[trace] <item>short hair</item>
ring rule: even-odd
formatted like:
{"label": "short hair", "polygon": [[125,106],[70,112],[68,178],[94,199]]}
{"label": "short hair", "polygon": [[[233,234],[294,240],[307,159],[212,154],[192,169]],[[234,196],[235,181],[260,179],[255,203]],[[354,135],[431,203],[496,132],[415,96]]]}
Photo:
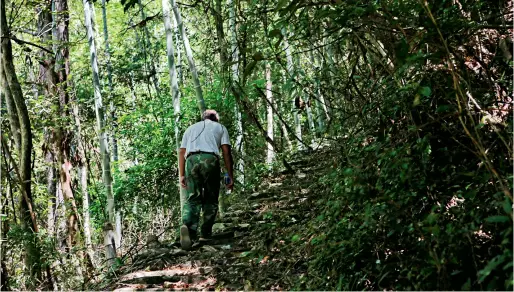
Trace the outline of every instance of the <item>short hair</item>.
{"label": "short hair", "polygon": [[214,110],[210,109],[206,110],[205,110],[202,116],[203,121],[204,120],[208,119],[212,121],[218,122],[219,121],[219,117],[218,113]]}

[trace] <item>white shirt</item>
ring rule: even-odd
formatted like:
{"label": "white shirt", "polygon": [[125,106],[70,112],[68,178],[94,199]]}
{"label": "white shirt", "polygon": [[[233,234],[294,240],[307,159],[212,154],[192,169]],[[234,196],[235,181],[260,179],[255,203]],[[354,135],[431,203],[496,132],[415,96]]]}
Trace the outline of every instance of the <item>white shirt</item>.
{"label": "white shirt", "polygon": [[226,127],[217,122],[212,121],[206,118],[205,120],[194,124],[187,128],[183,136],[180,148],[186,148],[186,157],[191,152],[199,152],[197,151],[210,152],[219,155],[219,148],[223,145],[230,145],[229,135]]}

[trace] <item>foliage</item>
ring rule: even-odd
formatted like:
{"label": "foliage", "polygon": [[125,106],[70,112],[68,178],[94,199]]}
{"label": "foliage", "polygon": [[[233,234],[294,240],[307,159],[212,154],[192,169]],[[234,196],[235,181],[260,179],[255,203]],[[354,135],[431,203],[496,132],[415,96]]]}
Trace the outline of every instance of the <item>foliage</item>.
{"label": "foliage", "polygon": [[[235,19],[231,18],[228,5],[217,12],[217,1],[187,1],[179,4],[196,61],[207,107],[217,109],[233,141],[236,134],[236,109],[242,113],[245,156],[236,148],[235,161],[244,160],[246,181],[232,201],[244,200],[247,193],[259,188],[263,179],[299,155],[287,147],[282,121],[294,146],[330,141],[339,148],[339,156],[323,158],[333,161],[334,169],[327,170],[315,195],[319,200],[313,207],[317,218],[287,236],[287,243],[294,247],[309,237],[308,279],[298,282],[298,289],[359,290],[497,290],[513,288],[512,263],[512,67],[512,1],[374,1],[234,1]],[[121,0],[107,2],[110,54],[104,50],[100,1],[96,1],[97,48],[110,143],[117,141],[119,156],[113,167],[115,199],[124,231],[121,255],[127,256],[150,232],[174,239],[179,214],[175,124],[181,132],[199,119],[195,90],[180,41],[174,40],[181,57],[180,68],[181,113],[174,115],[165,52],[166,46],[160,1]],[[66,229],[51,233],[52,214],[62,226],[71,210],[56,209],[59,193],[50,191],[47,173],[58,167],[55,156],[47,161],[47,151],[54,151],[50,137],[59,123],[71,131],[71,183],[81,217],[83,192],[79,179],[79,142],[86,148],[87,177],[95,257],[103,257],[100,250],[106,205],[96,126],[89,54],[83,24],[82,1],[69,1],[70,43],[62,44],[42,39],[39,24],[51,1],[12,0],[7,4],[12,35],[23,41],[13,42],[16,68],[31,118],[33,141],[33,202],[41,232],[36,236],[25,233],[20,226],[18,205],[22,199],[13,165],[2,158],[2,193],[2,212],[10,230],[1,234],[8,239],[8,249],[1,259],[22,258],[21,242],[36,241],[45,261],[56,273],[59,289],[78,289],[86,280],[86,273],[79,275],[73,267],[86,247],[81,229],[73,250],[65,249]],[[69,107],[78,107],[81,133],[72,117],[59,117],[58,97],[47,92],[43,71],[48,56],[41,50],[41,45],[51,52],[60,46],[70,47]],[[271,169],[265,162],[267,143],[263,133],[266,125],[264,64],[271,64],[275,109],[275,140],[278,153]],[[11,288],[24,290],[31,287],[24,268],[7,260]],[[327,126],[310,130],[308,109]],[[237,60],[232,59],[231,19],[235,21]],[[281,217],[270,211],[263,216],[269,230]],[[113,90],[108,89],[107,63],[112,66]],[[2,129],[12,137],[8,118],[1,119]],[[254,250],[243,255],[261,261],[263,256]],[[228,74],[233,64],[241,71],[237,79]],[[13,141],[6,145],[17,160],[18,156]],[[218,39],[218,28],[224,29],[225,39]],[[304,134],[295,138],[296,126],[300,127]],[[287,39],[291,55],[287,56],[284,44]],[[299,125],[295,124],[294,112],[299,115]],[[228,52],[226,63],[219,55]],[[288,69],[288,57],[294,62]]]}

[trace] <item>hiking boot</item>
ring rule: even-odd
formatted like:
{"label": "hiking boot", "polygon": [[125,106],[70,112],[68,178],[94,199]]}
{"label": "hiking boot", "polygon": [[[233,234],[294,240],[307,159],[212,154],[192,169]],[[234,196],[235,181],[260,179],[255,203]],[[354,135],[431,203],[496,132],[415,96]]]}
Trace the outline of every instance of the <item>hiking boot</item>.
{"label": "hiking boot", "polygon": [[182,225],[180,228],[180,244],[182,248],[182,249],[187,251],[191,249],[192,246],[192,242],[189,234],[189,230],[187,226],[186,225]]}

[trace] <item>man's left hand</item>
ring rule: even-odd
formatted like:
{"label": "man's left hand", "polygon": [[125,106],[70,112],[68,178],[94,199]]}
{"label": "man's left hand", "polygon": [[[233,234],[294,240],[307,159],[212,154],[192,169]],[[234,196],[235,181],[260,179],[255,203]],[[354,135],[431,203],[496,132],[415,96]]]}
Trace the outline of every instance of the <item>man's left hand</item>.
{"label": "man's left hand", "polygon": [[186,188],[187,186],[186,180],[185,176],[181,176],[180,179],[180,184],[182,188]]}

